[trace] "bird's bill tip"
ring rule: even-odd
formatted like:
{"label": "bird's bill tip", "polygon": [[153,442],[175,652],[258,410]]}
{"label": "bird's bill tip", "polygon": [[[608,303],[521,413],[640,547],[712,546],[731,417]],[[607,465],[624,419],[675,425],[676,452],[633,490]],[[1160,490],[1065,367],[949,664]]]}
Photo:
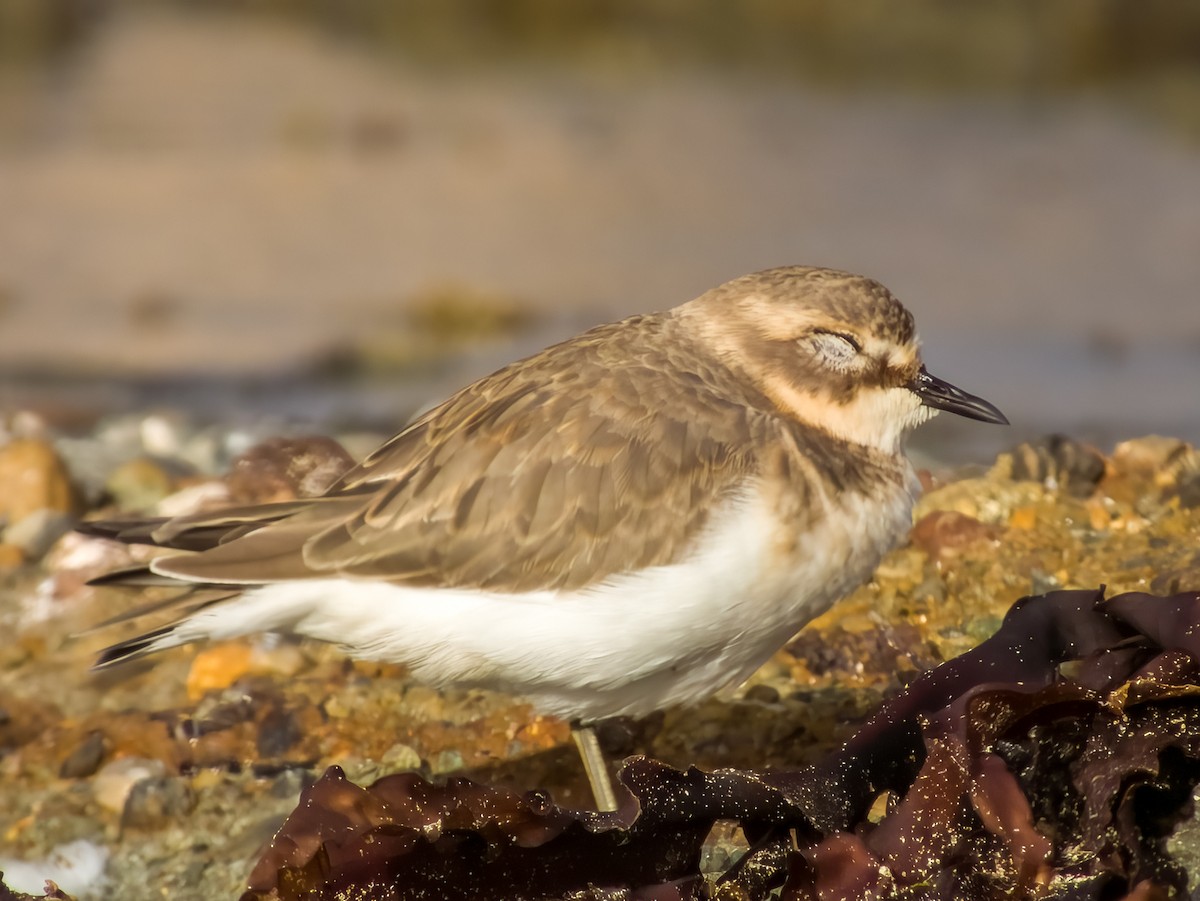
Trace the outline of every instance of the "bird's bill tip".
{"label": "bird's bill tip", "polygon": [[1009,424],[1007,417],[994,405],[980,397],[968,393],[945,381],[929,374],[923,366],[918,375],[908,386],[920,399],[922,404],[931,408],[948,412],[979,421],[1005,425]]}

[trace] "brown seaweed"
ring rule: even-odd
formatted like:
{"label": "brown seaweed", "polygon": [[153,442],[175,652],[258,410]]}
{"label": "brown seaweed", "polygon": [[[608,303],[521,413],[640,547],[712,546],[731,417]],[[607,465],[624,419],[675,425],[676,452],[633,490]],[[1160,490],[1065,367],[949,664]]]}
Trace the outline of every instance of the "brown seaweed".
{"label": "brown seaweed", "polygon": [[[787,771],[680,771],[642,756],[629,759],[618,776],[627,794],[619,811],[607,814],[558,808],[542,793],[523,794],[455,778],[434,785],[411,773],[385,777],[366,789],[353,784],[335,766],[307,791],[253,872],[245,899],[303,899],[758,899],[779,888],[783,899],[1056,897],[1061,898],[1154,898],[1186,891],[1186,874],[1167,850],[1166,837],[1191,811],[1192,793],[1200,774],[1200,593],[1162,597],[1129,593],[1105,601],[1102,591],[1061,591],[1018,601],[994,636],[976,648],[921,675],[883,706],[847,743],[811,767]],[[751,849],[715,881],[699,871],[702,845],[717,820],[737,821]],[[882,817],[869,816],[880,797],[888,801]]]}

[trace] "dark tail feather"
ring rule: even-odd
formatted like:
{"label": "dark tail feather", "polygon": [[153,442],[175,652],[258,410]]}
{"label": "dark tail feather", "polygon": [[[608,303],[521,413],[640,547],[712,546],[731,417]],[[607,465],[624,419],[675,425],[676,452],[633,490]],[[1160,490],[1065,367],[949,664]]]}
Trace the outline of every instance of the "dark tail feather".
{"label": "dark tail feather", "polygon": [[142,544],[184,551],[204,551],[259,528],[262,524],[228,523],[195,526],[185,529],[166,528],[166,523],[174,521],[166,518],[154,518],[137,520],[101,520],[80,522],[76,527],[77,531],[90,536],[103,538],[127,544]]}
{"label": "dark tail feather", "polygon": [[87,634],[167,609],[184,608],[181,620],[215,603],[235,597],[241,590],[227,590],[221,586],[197,586],[176,594],[140,605],[89,627],[76,634],[76,636]]}
{"label": "dark tail feather", "polygon": [[152,572],[148,564],[141,564],[114,570],[92,578],[86,584],[90,586],[163,587],[181,587],[180,580],[158,575]]}
{"label": "dark tail feather", "polygon": [[99,670],[149,654],[160,649],[153,646],[157,641],[173,632],[178,624],[174,624],[134,637],[108,647],[100,651],[92,669]]}
{"label": "dark tail feather", "polygon": [[205,551],[236,539],[265,526],[288,518],[311,507],[314,502],[309,499],[260,505],[254,505],[173,517],[157,517],[83,521],[77,525],[77,530],[84,534],[113,540],[128,544],[143,544],[187,551]]}
{"label": "dark tail feather", "polygon": [[76,531],[86,535],[134,544],[155,544],[152,534],[158,527],[169,520],[165,516],[147,519],[115,520],[85,520],[75,524]]}

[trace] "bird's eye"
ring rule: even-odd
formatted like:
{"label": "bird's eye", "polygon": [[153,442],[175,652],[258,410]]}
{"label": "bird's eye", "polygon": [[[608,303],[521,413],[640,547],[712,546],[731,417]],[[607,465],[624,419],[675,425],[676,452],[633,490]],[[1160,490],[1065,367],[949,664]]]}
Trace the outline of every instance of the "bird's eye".
{"label": "bird's eye", "polygon": [[820,359],[827,364],[835,368],[840,368],[849,364],[861,350],[861,346],[853,336],[842,333],[823,330],[817,330],[811,333],[811,340],[813,348]]}

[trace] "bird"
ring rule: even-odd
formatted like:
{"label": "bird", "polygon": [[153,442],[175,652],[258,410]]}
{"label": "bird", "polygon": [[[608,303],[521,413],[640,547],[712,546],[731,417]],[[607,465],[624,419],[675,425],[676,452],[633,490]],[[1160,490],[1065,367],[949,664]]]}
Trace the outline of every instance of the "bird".
{"label": "bird", "polygon": [[189,643],[278,631],[339,644],[350,657],[404,663],[415,679],[436,686],[478,687],[525,698],[538,711],[568,720],[600,811],[617,809],[616,795],[593,726],[600,720],[696,703],[742,682],[810,621],[871,577],[882,556],[907,537],[920,484],[904,448],[910,431],[941,411],[993,424],[1009,422],[996,406],[930,374],[923,365],[913,316],[880,281],[833,269],[788,265],[735,278],[675,308],[600,325],[479,379],[412,421],[319,496],[181,516],[84,522],[85,533],[168,550],[147,563],[97,578],[96,584],[179,586],[188,609],[175,621],[102,650],[97,668]]}

